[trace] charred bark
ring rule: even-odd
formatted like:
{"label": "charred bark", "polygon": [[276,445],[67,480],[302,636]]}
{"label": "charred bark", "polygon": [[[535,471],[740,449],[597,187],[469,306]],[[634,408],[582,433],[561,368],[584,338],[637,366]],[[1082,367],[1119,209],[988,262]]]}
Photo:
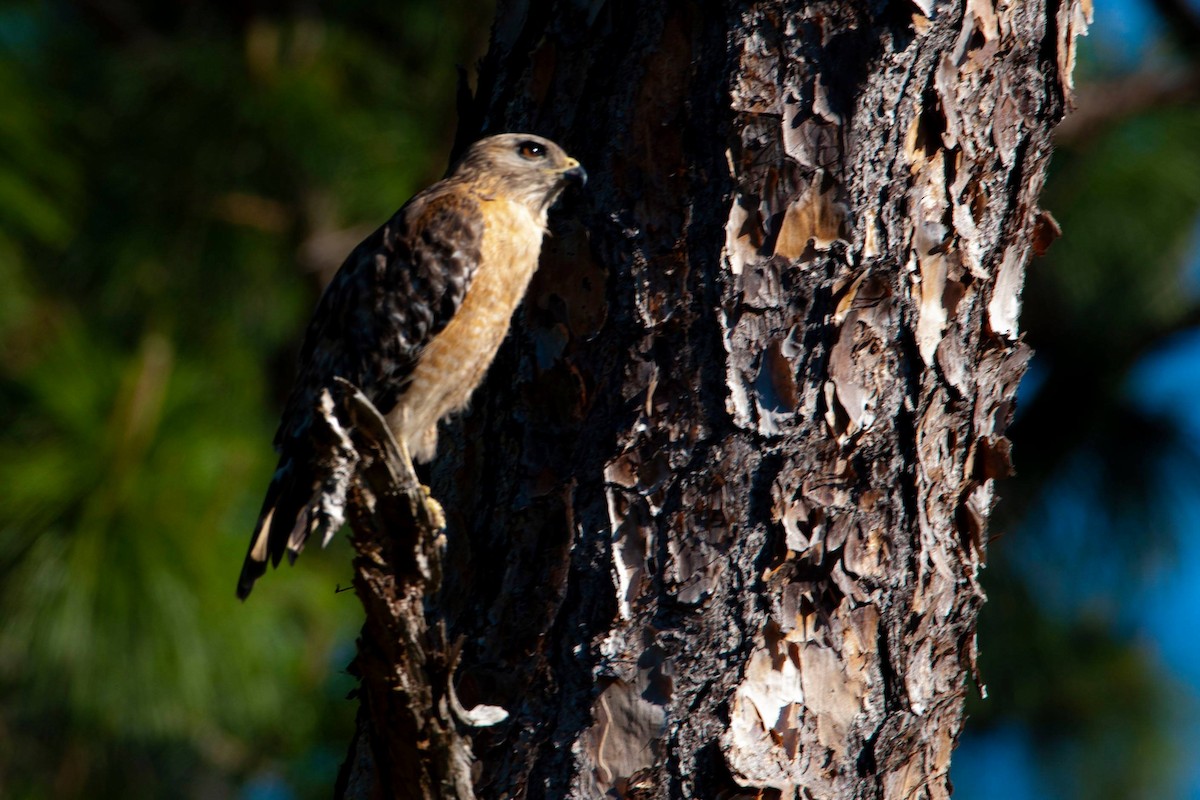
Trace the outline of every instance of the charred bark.
{"label": "charred bark", "polygon": [[[556,217],[541,268],[473,410],[445,438],[432,483],[447,510],[448,534],[440,588],[424,597],[425,613],[443,627],[441,660],[463,705],[502,706],[508,718],[486,729],[442,716],[473,758],[470,790],[446,797],[599,798],[933,798],[949,796],[948,768],[975,659],[975,628],[994,481],[1011,469],[1005,429],[1028,354],[1016,326],[1025,265],[1053,227],[1037,206],[1054,124],[1062,117],[1087,2],[861,4],[832,0],[810,4],[503,3],[461,137],[525,129],[561,141],[592,175],[586,199]],[[374,708],[374,699],[366,721],[375,745],[363,758],[379,775],[423,754],[424,742]],[[369,583],[368,616],[390,603],[397,584]],[[362,648],[397,647],[375,639],[403,634],[369,619]],[[388,666],[360,664],[367,697]]]}

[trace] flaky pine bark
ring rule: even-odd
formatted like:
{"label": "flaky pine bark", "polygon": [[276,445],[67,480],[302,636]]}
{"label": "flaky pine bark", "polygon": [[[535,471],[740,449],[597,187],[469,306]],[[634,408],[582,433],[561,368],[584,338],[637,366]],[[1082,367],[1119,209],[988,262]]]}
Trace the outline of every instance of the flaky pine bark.
{"label": "flaky pine bark", "polygon": [[[560,215],[522,312],[471,413],[445,439],[432,482],[449,520],[441,584],[422,598],[429,627],[443,631],[431,654],[384,640],[403,628],[375,618],[413,585],[359,580],[370,617],[361,645],[363,653],[396,652],[399,662],[359,660],[367,697],[429,689],[396,687],[396,676],[426,669],[434,696],[455,694],[467,708],[500,706],[508,716],[494,725],[462,720],[432,701],[431,729],[451,731],[470,787],[438,778],[443,746],[370,707],[364,714],[359,786],[398,797],[659,798],[935,798],[949,795],[948,769],[974,664],[980,569],[995,480],[1010,469],[1005,427],[1027,356],[1016,321],[1025,264],[1054,228],[1036,205],[1049,153],[1049,130],[1062,115],[1087,1],[855,3],[502,3],[475,99],[465,107],[464,136],[522,129],[551,136],[582,161],[592,177],[584,202]],[[419,781],[401,767],[425,764]]]}

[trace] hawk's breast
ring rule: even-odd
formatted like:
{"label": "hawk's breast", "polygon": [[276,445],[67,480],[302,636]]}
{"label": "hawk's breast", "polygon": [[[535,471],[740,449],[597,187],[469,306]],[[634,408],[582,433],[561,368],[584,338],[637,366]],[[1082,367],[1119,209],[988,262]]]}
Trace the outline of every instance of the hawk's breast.
{"label": "hawk's breast", "polygon": [[486,373],[506,335],[512,315],[522,299],[535,269],[545,229],[545,214],[536,214],[523,204],[499,199],[482,199],[479,206],[485,221],[480,261],[462,303],[448,325],[426,345],[419,357],[408,388],[387,418],[397,438],[403,438],[416,460],[430,460],[436,448],[436,426],[441,419],[465,407]]}

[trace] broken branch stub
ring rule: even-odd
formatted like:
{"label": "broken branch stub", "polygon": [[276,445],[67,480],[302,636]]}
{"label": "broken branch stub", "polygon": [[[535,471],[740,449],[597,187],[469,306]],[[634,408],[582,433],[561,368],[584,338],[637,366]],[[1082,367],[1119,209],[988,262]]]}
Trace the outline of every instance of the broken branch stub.
{"label": "broken branch stub", "polygon": [[470,800],[474,798],[471,776],[474,757],[465,732],[471,728],[498,723],[508,716],[503,709],[486,705],[464,710],[452,686],[459,647],[450,642],[436,602],[426,602],[440,590],[445,539],[439,511],[417,478],[404,447],[394,439],[377,408],[357,387],[339,379],[321,406],[318,425],[341,436],[346,446],[327,451],[327,505],[321,512],[347,517],[353,532],[351,541],[356,551],[354,586],[367,615],[351,670],[360,678],[360,706],[354,743],[339,776],[336,796]]}

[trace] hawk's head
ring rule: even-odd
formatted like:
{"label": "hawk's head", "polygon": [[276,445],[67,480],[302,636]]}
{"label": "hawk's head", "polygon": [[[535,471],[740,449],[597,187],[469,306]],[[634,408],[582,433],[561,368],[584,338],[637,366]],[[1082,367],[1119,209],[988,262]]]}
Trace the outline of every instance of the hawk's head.
{"label": "hawk's head", "polygon": [[550,140],[530,134],[512,133],[488,137],[473,143],[451,171],[451,177],[478,183],[527,204],[534,211],[540,213],[548,209],[565,187],[572,183],[583,185],[587,178],[586,173],[577,160],[567,155],[562,148]]}

